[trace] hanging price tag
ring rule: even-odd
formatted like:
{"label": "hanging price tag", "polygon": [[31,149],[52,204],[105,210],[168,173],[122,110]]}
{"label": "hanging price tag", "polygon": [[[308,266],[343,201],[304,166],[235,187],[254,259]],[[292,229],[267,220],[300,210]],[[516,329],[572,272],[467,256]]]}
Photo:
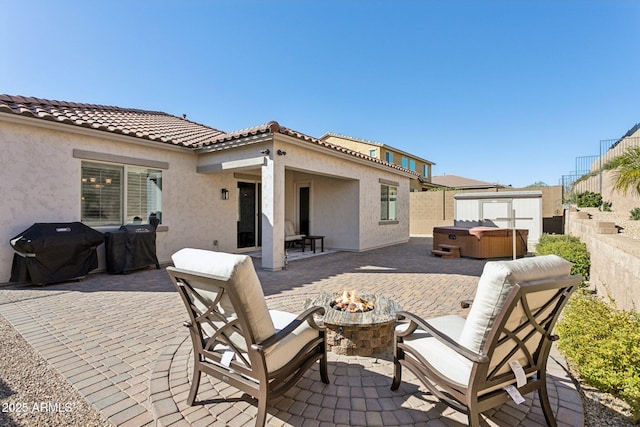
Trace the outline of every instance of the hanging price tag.
{"label": "hanging price tag", "polygon": [[516,404],[520,404],[524,402],[525,402],[525,400],[516,387],[512,385],[509,385],[503,388],[508,393],[511,398]]}
{"label": "hanging price tag", "polygon": [[511,385],[509,385],[504,388],[511,398],[517,405],[521,404],[525,400],[515,386]]}
{"label": "hanging price tag", "polygon": [[220,362],[223,366],[228,367],[229,367],[235,353],[231,350],[227,349],[223,355]]}
{"label": "hanging price tag", "polygon": [[519,388],[525,385],[527,382],[526,376],[524,370],[521,365],[517,360],[514,360],[508,363],[514,373],[516,378],[517,383],[517,387]]}

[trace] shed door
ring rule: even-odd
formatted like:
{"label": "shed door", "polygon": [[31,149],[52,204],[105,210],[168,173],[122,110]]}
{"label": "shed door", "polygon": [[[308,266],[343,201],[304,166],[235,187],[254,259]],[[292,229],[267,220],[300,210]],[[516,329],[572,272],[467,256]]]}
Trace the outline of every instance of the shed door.
{"label": "shed door", "polygon": [[481,203],[481,213],[482,225],[487,226],[494,226],[502,228],[508,228],[513,227],[509,220],[511,216],[511,208],[512,204],[510,200],[483,200]]}

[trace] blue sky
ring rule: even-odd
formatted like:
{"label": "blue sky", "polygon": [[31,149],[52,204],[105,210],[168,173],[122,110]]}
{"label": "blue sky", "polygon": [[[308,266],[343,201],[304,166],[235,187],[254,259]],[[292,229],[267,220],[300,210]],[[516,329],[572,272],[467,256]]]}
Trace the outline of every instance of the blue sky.
{"label": "blue sky", "polygon": [[435,162],[434,175],[450,174],[519,187],[542,181],[552,186],[575,168],[575,157],[598,154],[600,140],[618,138],[640,120],[640,54],[640,2],[633,0],[558,0],[288,1],[80,1],[0,0],[0,93],[162,111],[190,119],[228,132],[276,120],[282,125],[316,137],[332,132],[384,143]]}

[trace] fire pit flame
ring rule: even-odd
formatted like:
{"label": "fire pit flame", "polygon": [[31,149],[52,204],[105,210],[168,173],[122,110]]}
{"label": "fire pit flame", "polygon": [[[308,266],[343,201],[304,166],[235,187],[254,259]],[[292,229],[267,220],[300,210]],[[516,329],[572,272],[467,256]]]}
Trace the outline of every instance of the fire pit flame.
{"label": "fire pit flame", "polygon": [[371,303],[362,299],[361,297],[357,296],[355,290],[349,291],[344,290],[342,295],[337,296],[335,300],[330,303],[331,307],[337,310],[343,311],[354,312],[364,312],[369,311],[374,309],[374,305]]}

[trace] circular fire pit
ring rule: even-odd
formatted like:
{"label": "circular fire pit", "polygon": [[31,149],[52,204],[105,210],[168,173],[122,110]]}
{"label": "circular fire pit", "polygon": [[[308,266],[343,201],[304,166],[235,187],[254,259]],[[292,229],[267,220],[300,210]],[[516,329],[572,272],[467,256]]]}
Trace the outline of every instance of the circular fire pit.
{"label": "circular fire pit", "polygon": [[346,355],[369,356],[386,352],[392,345],[395,320],[395,314],[402,309],[396,302],[381,295],[362,295],[361,298],[373,305],[373,309],[362,312],[353,312],[334,309],[335,301],[339,294],[321,294],[307,300],[304,307],[321,306],[325,307],[325,314],[322,319],[326,328],[327,350],[340,355]]}

